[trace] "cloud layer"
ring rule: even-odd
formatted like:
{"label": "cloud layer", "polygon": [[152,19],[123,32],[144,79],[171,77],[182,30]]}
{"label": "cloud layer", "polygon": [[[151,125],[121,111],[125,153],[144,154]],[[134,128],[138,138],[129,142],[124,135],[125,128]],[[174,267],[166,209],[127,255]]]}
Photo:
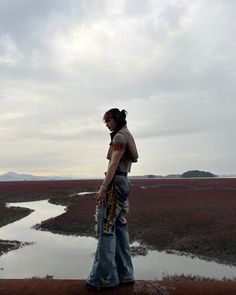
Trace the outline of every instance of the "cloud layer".
{"label": "cloud layer", "polygon": [[235,58],[236,46],[235,1],[211,0],[171,0],[163,1],[115,0],[65,1],[61,0],[41,1],[21,0],[17,1],[3,0],[0,4],[0,133],[1,142],[0,172],[11,170],[41,174],[69,174],[93,176],[101,176],[107,165],[105,158],[109,135],[104,128],[102,121],[103,114],[110,106],[128,109],[128,126],[135,136],[140,150],[140,162],[134,166],[132,174],[142,174],[153,173],[157,174],[180,173],[190,169],[202,169],[218,173],[235,173],[235,155],[236,143],[234,132],[236,113],[235,87],[236,69]]}

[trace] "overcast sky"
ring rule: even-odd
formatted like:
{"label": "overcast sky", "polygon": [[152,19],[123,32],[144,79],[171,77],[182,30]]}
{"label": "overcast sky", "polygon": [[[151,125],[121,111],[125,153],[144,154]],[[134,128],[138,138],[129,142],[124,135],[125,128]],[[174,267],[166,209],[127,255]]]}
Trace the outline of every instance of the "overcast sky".
{"label": "overcast sky", "polygon": [[236,118],[236,0],[53,0],[0,0],[0,174],[9,171],[39,175],[55,175],[102,176],[107,166],[106,153],[109,142],[109,131],[105,127],[102,119],[104,112],[113,107],[128,110],[128,127],[135,137],[140,155],[139,162],[132,167],[132,175],[155,174],[166,175],[196,169],[208,171],[218,174],[229,174],[236,173],[236,138],[235,134]]}

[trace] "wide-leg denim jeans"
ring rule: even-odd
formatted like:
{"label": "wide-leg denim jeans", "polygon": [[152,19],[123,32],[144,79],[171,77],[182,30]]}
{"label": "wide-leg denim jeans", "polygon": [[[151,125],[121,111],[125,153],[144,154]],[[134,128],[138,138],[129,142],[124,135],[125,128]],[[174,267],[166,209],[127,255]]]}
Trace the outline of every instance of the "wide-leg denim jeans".
{"label": "wide-leg denim jeans", "polygon": [[116,175],[115,178],[115,188],[117,196],[117,213],[111,228],[109,231],[105,231],[103,227],[106,210],[106,206],[100,207],[98,216],[99,238],[95,257],[91,271],[87,280],[88,283],[96,287],[111,287],[121,283],[129,282],[134,280],[134,274],[129,243],[128,227],[125,215],[128,211],[128,195],[131,187],[127,177]]}

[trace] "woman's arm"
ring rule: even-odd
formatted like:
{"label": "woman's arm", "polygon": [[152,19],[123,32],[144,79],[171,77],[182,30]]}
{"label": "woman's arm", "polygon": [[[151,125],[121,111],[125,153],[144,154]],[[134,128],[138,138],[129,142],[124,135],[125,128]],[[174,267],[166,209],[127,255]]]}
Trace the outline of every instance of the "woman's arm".
{"label": "woman's arm", "polygon": [[105,178],[101,187],[96,196],[96,198],[98,202],[98,204],[102,206],[106,199],[106,188],[111,182],[115,174],[115,172],[124,153],[125,149],[118,149],[120,150],[115,150],[112,152],[112,156],[110,161],[108,167]]}

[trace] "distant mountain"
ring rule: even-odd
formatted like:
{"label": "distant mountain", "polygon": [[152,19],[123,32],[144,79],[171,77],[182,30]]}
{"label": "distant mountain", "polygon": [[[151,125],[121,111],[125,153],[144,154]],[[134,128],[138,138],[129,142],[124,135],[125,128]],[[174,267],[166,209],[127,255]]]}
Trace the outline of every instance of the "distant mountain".
{"label": "distant mountain", "polygon": [[164,176],[164,178],[179,178],[182,176],[179,174],[171,174]]}
{"label": "distant mountain", "polygon": [[162,175],[158,175],[149,174],[147,175],[142,176],[145,178],[163,178],[163,176]]}
{"label": "distant mountain", "polygon": [[217,177],[217,175],[211,174],[213,173],[203,171],[195,170],[190,170],[192,171],[188,171],[182,174],[181,177],[182,178],[187,178],[202,177]]}
{"label": "distant mountain", "polygon": [[34,181],[41,180],[62,180],[71,179],[75,179],[75,177],[71,176],[38,176],[27,174],[21,174],[13,172],[7,172],[7,173],[0,175],[0,181]]}
{"label": "distant mountain", "polygon": [[[92,177],[68,176],[37,176],[29,174],[23,174],[12,172],[7,172],[7,173],[0,175],[0,181],[28,181],[49,180],[60,180],[81,179],[97,179],[101,177]],[[133,176],[129,176],[129,178],[134,179],[148,179],[146,178],[155,179],[165,179],[176,178],[197,177],[211,177],[232,178],[236,178],[236,175],[222,175],[218,176],[213,174],[209,172],[200,171],[196,170],[191,170],[193,171],[188,171],[182,174],[170,174],[165,176],[159,175],[148,174],[148,175]]]}
{"label": "distant mountain", "polygon": [[134,179],[145,179],[143,178],[147,179],[145,178],[156,179],[172,178],[179,178],[182,176],[179,174],[170,174],[165,176],[161,175],[147,174],[149,175],[133,176],[129,176],[129,178]]}

